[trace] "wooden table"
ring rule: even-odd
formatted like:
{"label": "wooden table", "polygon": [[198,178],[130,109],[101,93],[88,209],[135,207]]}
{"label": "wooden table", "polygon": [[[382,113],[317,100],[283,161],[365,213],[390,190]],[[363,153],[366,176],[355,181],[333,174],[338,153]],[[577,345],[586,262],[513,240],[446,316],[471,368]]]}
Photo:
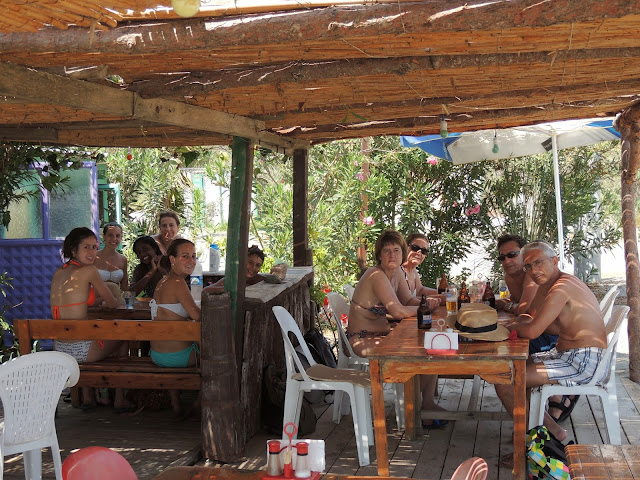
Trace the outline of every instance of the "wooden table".
{"label": "wooden table", "polygon": [[[525,378],[526,361],[528,357],[528,340],[523,339],[500,342],[461,342],[457,353],[453,355],[429,355],[424,348],[424,332],[418,330],[415,319],[404,319],[369,355],[369,361],[372,391],[374,426],[378,468],[378,476],[389,476],[388,449],[384,409],[383,382],[405,384],[405,426],[407,438],[413,438],[417,427],[419,415],[415,408],[417,395],[419,395],[419,375],[476,375],[493,384],[512,384],[514,394],[513,434],[514,452],[514,479],[521,480],[525,478],[526,385]],[[446,317],[446,308],[440,307],[434,314],[434,319]]]}
{"label": "wooden table", "polygon": [[149,303],[148,301],[135,301],[133,309],[127,309],[123,306],[120,306],[114,309],[103,307],[88,307],[88,319],[123,320],[151,320],[151,315]]}
{"label": "wooden table", "polygon": [[623,480],[640,479],[640,445],[568,445],[565,450],[572,480],[591,480],[610,479]]}

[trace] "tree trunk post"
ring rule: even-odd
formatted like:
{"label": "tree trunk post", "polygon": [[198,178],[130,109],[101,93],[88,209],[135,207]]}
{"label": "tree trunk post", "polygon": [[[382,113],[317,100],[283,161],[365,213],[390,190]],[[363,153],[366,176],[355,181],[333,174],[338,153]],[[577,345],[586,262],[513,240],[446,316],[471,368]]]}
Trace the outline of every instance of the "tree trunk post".
{"label": "tree trunk post", "polygon": [[243,434],[244,429],[241,423],[241,407],[238,371],[235,353],[235,347],[230,294],[226,292],[219,295],[208,293],[202,294],[202,315],[201,330],[202,334],[201,355],[201,420],[203,453],[206,458],[225,463],[236,461],[243,449],[246,442]]}
{"label": "tree trunk post", "polygon": [[626,283],[627,303],[630,308],[628,319],[629,353],[629,366],[630,380],[640,384],[640,268],[638,254],[635,208],[636,179],[640,157],[640,104],[637,103],[624,111],[615,121],[615,126],[621,134],[621,167],[621,203],[623,234],[626,268]]}
{"label": "tree trunk post", "polygon": [[313,265],[313,253],[308,244],[308,149],[295,149],[293,157],[293,262],[294,266],[309,266]]}

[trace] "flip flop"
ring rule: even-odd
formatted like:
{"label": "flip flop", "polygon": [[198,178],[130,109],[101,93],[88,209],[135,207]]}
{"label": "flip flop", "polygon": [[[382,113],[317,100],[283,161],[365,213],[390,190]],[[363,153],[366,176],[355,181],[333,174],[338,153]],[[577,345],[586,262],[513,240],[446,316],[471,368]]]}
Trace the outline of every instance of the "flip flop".
{"label": "flip flop", "polygon": [[428,424],[423,421],[422,424],[422,428],[425,429],[435,429],[442,428],[448,424],[448,420],[443,420],[433,419],[431,424]]}
{"label": "flip flop", "polygon": [[[548,408],[555,408],[561,411],[560,415],[557,417],[550,415],[553,420],[557,423],[562,422],[568,418],[573,410],[580,396],[578,395],[563,395],[561,402],[549,401],[548,404]],[[566,405],[567,400],[569,401],[569,405]]]}

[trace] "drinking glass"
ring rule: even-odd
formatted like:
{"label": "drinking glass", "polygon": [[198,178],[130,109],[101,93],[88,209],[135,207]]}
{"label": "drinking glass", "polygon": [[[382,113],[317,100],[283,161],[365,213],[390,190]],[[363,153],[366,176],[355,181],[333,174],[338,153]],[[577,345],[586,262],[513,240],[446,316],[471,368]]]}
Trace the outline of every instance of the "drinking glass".
{"label": "drinking glass", "polygon": [[124,293],[124,298],[126,309],[133,309],[135,301],[135,295],[132,293],[134,292],[126,291]]}
{"label": "drinking glass", "polygon": [[450,284],[446,291],[446,306],[448,315],[452,315],[457,313],[457,287]]}

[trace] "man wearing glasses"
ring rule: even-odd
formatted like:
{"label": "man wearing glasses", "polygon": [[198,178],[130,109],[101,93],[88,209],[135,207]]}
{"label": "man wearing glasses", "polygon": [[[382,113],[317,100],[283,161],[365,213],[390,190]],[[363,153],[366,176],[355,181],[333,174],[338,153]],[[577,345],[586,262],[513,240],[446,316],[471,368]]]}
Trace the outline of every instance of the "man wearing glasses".
{"label": "man wearing glasses", "polygon": [[[546,331],[559,335],[557,347],[550,352],[533,356],[527,363],[526,376],[527,387],[553,383],[571,386],[586,383],[591,380],[607,346],[605,328],[597,299],[588,287],[576,277],[560,271],[558,267],[558,258],[550,244],[544,242],[533,242],[524,246],[521,251],[524,263],[523,270],[539,287],[527,314],[522,314],[507,327],[511,330],[516,330],[520,338],[535,338]],[[513,407],[513,394],[509,385],[496,385],[496,390],[507,410],[511,412]],[[546,412],[544,424],[561,442],[566,438],[567,433]]]}
{"label": "man wearing glasses", "polygon": [[[496,300],[496,308],[518,315],[528,312],[531,302],[534,298],[539,286],[523,270],[524,261],[521,252],[526,243],[523,238],[517,235],[505,234],[498,238],[497,245],[499,254],[497,258],[501,262],[504,273],[504,278],[510,293],[510,299]],[[555,346],[558,336],[544,333],[537,338],[530,340],[529,355],[540,352],[548,351]]]}

